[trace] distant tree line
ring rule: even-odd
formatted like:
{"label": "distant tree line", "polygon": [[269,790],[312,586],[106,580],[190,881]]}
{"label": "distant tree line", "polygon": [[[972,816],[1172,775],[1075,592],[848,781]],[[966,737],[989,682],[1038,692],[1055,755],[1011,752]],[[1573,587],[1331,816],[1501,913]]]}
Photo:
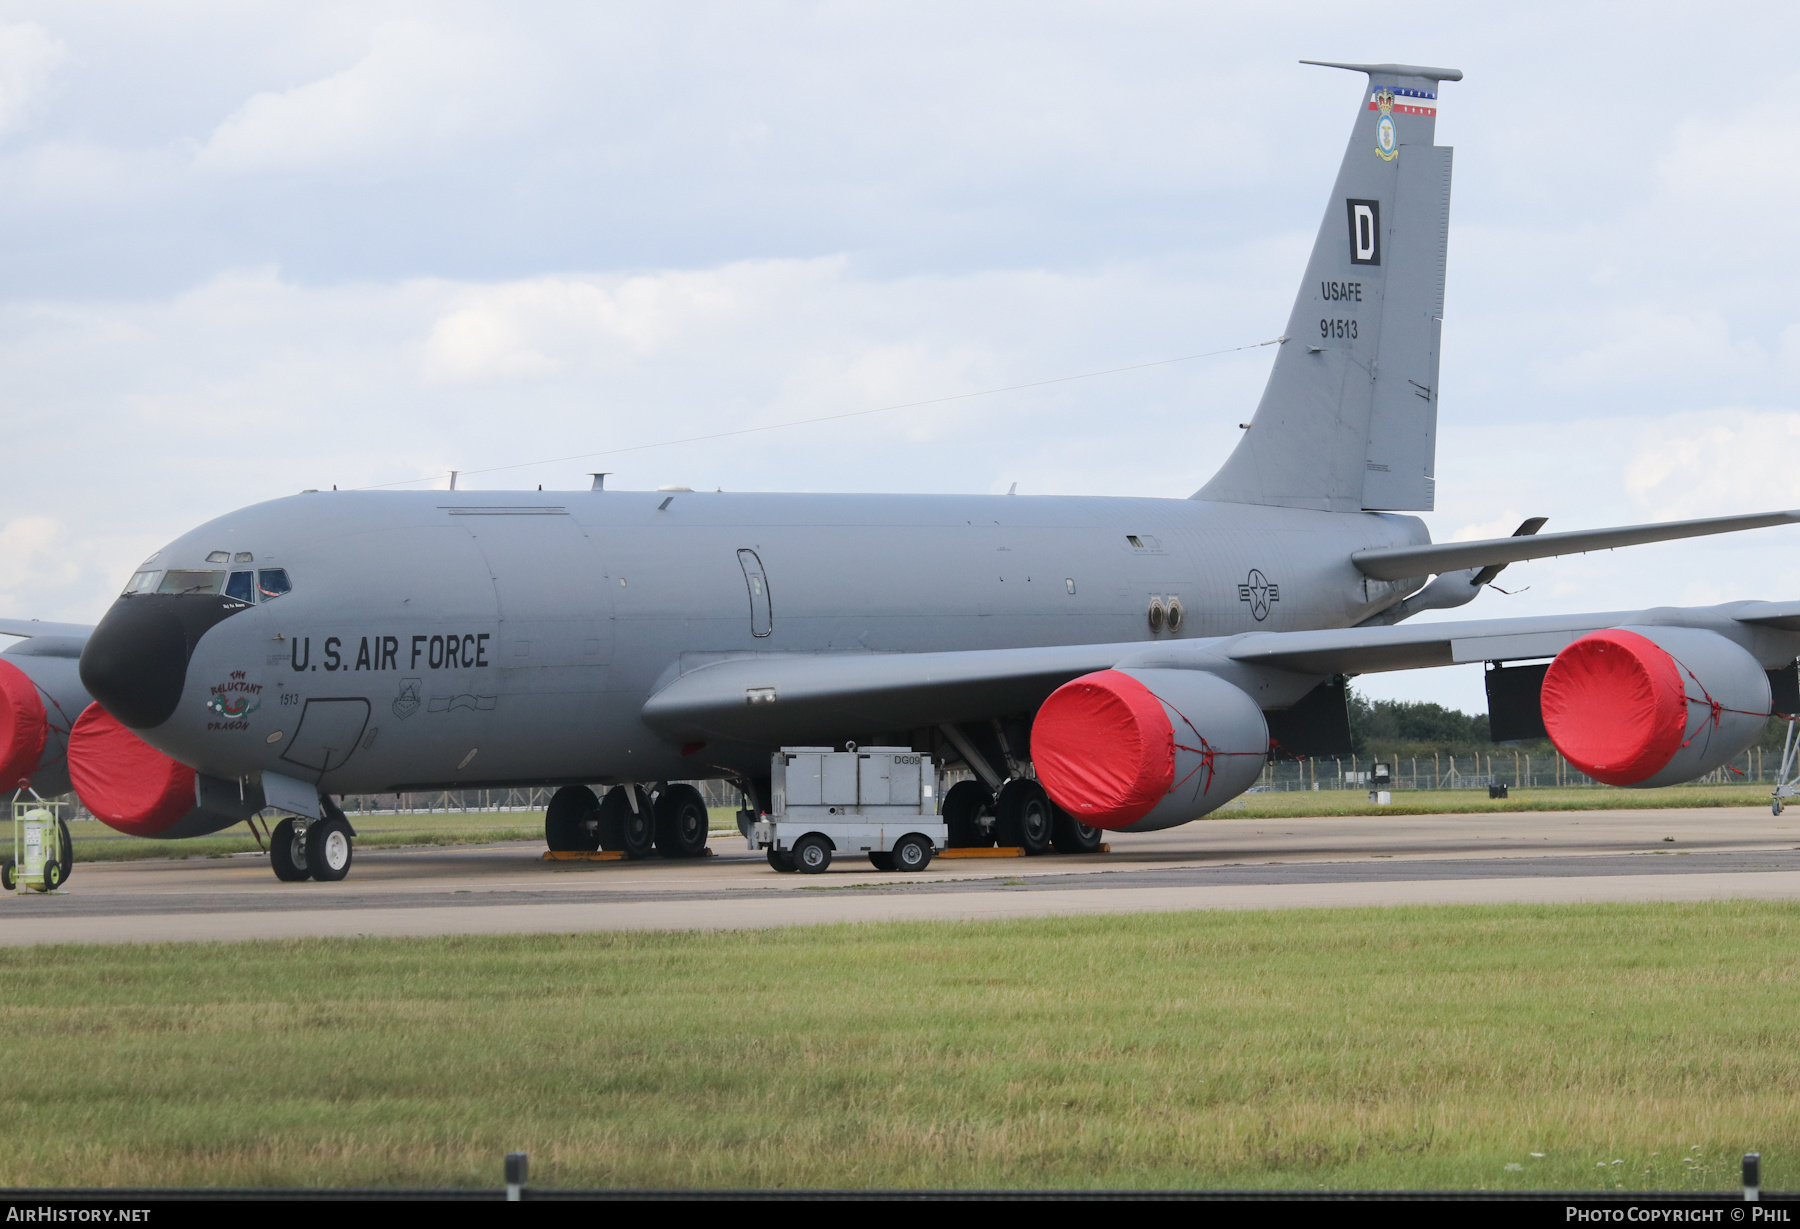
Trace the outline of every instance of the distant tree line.
{"label": "distant tree line", "polygon": [[[1349,721],[1353,751],[1360,759],[1458,756],[1461,760],[1477,755],[1497,755],[1503,747],[1509,757],[1513,751],[1548,756],[1556,754],[1548,739],[1492,743],[1487,713],[1472,715],[1434,703],[1368,699],[1352,689],[1349,698]],[[1769,755],[1779,756],[1787,728],[1786,722],[1772,717],[1757,744]]]}

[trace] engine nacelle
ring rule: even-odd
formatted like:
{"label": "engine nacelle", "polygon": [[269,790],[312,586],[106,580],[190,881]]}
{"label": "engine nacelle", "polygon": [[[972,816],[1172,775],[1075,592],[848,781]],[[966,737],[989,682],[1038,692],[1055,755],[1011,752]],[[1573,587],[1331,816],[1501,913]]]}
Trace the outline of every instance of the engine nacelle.
{"label": "engine nacelle", "polygon": [[1708,630],[1664,627],[1623,627],[1588,634],[1565,648],[1547,670],[1541,692],[1545,731],[1562,754],[1581,771],[1596,780],[1619,786],[1648,788],[1688,781],[1720,766],[1756,742],[1772,709],[1769,683],[1761,664],[1741,647]]}
{"label": "engine nacelle", "polygon": [[242,821],[242,816],[222,814],[199,807],[197,772],[152,747],[94,702],[79,716],[69,740],[69,772],[75,791],[89,811],[109,826],[128,835],[164,839],[178,839],[210,834]]}
{"label": "engine nacelle", "polygon": [[0,655],[0,791],[8,795],[25,779],[41,796],[50,797],[67,792],[70,786],[67,770],[67,741],[74,722],[91,701],[77,676],[80,641],[57,637],[33,637],[19,642]]}
{"label": "engine nacelle", "polygon": [[1149,831],[1180,825],[1212,811],[1250,787],[1260,776],[1269,748],[1267,725],[1258,704],[1240,689],[1214,675],[1189,669],[1104,670],[1074,679],[1053,693],[1036,714],[1031,734],[1031,753],[1039,780],[1056,803],[1085,825],[1112,830]]}

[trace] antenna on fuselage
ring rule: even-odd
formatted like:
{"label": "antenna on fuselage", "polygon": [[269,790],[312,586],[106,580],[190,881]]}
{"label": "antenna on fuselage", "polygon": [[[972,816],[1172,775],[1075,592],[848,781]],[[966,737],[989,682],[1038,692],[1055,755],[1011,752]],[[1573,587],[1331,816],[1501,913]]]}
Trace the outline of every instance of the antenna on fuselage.
{"label": "antenna on fuselage", "polygon": [[448,489],[452,491],[456,491],[457,478],[460,471],[452,470],[449,473],[449,485]]}
{"label": "antenna on fuselage", "polygon": [[604,491],[604,479],[613,471],[603,471],[601,472],[592,472],[589,476],[593,479],[591,490],[596,491]]}

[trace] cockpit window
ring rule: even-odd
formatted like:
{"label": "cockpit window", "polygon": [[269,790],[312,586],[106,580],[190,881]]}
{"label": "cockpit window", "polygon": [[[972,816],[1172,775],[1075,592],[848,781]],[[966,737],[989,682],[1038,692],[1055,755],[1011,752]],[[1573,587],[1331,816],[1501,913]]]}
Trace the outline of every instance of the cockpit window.
{"label": "cockpit window", "polygon": [[253,553],[245,551],[241,551],[234,554],[232,561],[238,564],[253,562]]}
{"label": "cockpit window", "polygon": [[266,602],[290,591],[291,585],[287,574],[284,569],[262,569],[259,574],[259,581],[258,585],[260,600]]}
{"label": "cockpit window", "polygon": [[216,550],[208,554],[205,561],[209,563],[226,563],[230,561],[230,555],[228,551]]}
{"label": "cockpit window", "polygon": [[219,594],[228,573],[221,571],[177,570],[173,569],[166,572],[156,591],[161,594]]}
{"label": "cockpit window", "polygon": [[247,603],[254,603],[256,599],[254,573],[250,571],[231,572],[224,591],[226,596]]}
{"label": "cockpit window", "polygon": [[227,572],[222,570],[167,570],[142,569],[133,575],[123,590],[123,595],[143,594],[222,595],[245,603],[267,602],[292,590],[285,569],[244,570]]}

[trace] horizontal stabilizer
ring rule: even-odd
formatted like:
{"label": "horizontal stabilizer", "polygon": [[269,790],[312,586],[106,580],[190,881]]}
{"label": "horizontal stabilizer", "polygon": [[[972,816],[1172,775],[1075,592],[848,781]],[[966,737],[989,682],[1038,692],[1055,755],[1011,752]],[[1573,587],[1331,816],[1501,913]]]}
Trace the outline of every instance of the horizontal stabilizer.
{"label": "horizontal stabilizer", "polygon": [[1350,559],[1364,575],[1380,580],[1402,580],[1458,570],[1509,564],[1527,560],[1775,526],[1800,522],[1800,509],[1775,512],[1560,533],[1417,546],[1367,549],[1353,553]]}
{"label": "horizontal stabilizer", "polygon": [[1421,78],[1436,81],[1462,81],[1463,75],[1462,70],[1390,63],[1374,64],[1301,60],[1301,64],[1335,68],[1366,73],[1372,76]]}

